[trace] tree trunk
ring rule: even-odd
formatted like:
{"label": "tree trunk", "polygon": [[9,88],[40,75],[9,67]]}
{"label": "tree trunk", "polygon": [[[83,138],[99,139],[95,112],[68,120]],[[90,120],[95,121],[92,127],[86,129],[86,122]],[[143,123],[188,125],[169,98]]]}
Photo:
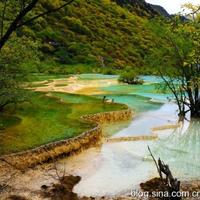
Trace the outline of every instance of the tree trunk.
{"label": "tree trunk", "polygon": [[192,109],[191,112],[191,118],[200,118],[200,110],[196,109]]}
{"label": "tree trunk", "polygon": [[17,28],[18,23],[22,20],[25,15],[34,8],[38,1],[39,0],[32,0],[32,1],[26,8],[21,11],[13,21],[4,35],[0,40],[0,51],[5,44],[9,38],[10,36]]}

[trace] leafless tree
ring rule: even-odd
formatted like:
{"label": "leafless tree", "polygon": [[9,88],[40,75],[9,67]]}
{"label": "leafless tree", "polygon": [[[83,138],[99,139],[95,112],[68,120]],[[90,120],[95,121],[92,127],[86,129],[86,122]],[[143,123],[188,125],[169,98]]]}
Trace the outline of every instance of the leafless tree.
{"label": "leafless tree", "polygon": [[[172,193],[173,194],[180,191],[180,181],[173,177],[172,173],[168,165],[166,165],[159,157],[158,162],[157,162],[152,153],[149,146],[148,145],[148,149],[152,158],[154,161],[160,177],[160,179],[163,185],[167,188],[169,196],[168,199],[171,200],[179,200],[182,198],[180,197],[173,197]],[[165,174],[165,179],[164,177]]]}

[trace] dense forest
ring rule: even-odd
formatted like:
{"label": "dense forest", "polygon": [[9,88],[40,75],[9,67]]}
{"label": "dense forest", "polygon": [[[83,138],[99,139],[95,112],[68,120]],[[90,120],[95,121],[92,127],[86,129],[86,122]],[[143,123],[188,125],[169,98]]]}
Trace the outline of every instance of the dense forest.
{"label": "dense forest", "polygon": [[[108,0],[102,1],[97,0],[91,1],[83,1],[77,0],[65,7],[58,12],[51,13],[50,15],[45,15],[39,18],[17,30],[15,39],[21,38],[20,42],[22,46],[25,40],[29,43],[28,47],[34,50],[38,49],[37,58],[29,60],[27,64],[30,64],[32,72],[60,73],[83,72],[96,72],[100,71],[106,73],[116,73],[116,70],[123,70],[127,67],[145,67],[144,59],[149,50],[161,44],[157,36],[152,30],[150,20],[161,15],[148,4],[144,2],[120,1],[112,1]],[[60,1],[53,1],[41,0],[26,18],[28,19],[33,16],[44,11],[58,7],[63,3]],[[6,13],[6,19],[12,19],[13,11],[10,7],[11,13]],[[84,64],[78,66],[78,64]]]}

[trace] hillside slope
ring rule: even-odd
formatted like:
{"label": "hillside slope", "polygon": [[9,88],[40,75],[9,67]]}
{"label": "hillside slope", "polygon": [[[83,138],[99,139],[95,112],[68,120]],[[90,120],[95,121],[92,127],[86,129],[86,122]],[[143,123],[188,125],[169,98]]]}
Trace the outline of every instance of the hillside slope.
{"label": "hillside slope", "polygon": [[150,4],[152,8],[160,14],[165,17],[170,17],[170,15],[162,6]]}
{"label": "hillside slope", "polygon": [[[81,63],[93,66],[97,66],[102,68],[106,68],[108,72],[113,69],[122,70],[127,66],[136,67],[140,67],[144,66],[143,60],[148,50],[155,46],[157,41],[156,37],[148,27],[150,18],[159,14],[150,6],[143,1],[135,0],[117,0],[113,1],[109,0],[98,0],[86,1],[76,0],[73,4],[51,15],[40,18],[30,26],[22,29],[23,34],[34,38],[41,41],[41,50],[43,53],[42,60],[50,62],[55,62],[63,64],[74,64]],[[60,0],[54,1],[43,0],[41,4],[33,11],[36,12],[50,8],[54,8],[60,4]]]}

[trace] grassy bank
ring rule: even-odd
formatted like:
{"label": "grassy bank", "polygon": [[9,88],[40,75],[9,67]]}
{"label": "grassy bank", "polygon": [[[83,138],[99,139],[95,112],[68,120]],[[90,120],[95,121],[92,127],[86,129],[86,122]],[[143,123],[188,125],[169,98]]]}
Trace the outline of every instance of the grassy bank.
{"label": "grassy bank", "polygon": [[73,137],[94,126],[79,119],[82,115],[109,111],[119,110],[124,108],[123,106],[114,104],[105,104],[99,99],[87,96],[57,93],[52,93],[52,97],[62,98],[62,103],[57,99],[45,96],[45,93],[41,93],[31,92],[31,102],[24,103],[19,105],[14,114],[11,110],[13,109],[8,110],[4,115],[0,114],[0,120],[1,128],[0,133],[1,137],[0,146],[0,155],[29,149],[43,144],[62,139],[67,138]]}

